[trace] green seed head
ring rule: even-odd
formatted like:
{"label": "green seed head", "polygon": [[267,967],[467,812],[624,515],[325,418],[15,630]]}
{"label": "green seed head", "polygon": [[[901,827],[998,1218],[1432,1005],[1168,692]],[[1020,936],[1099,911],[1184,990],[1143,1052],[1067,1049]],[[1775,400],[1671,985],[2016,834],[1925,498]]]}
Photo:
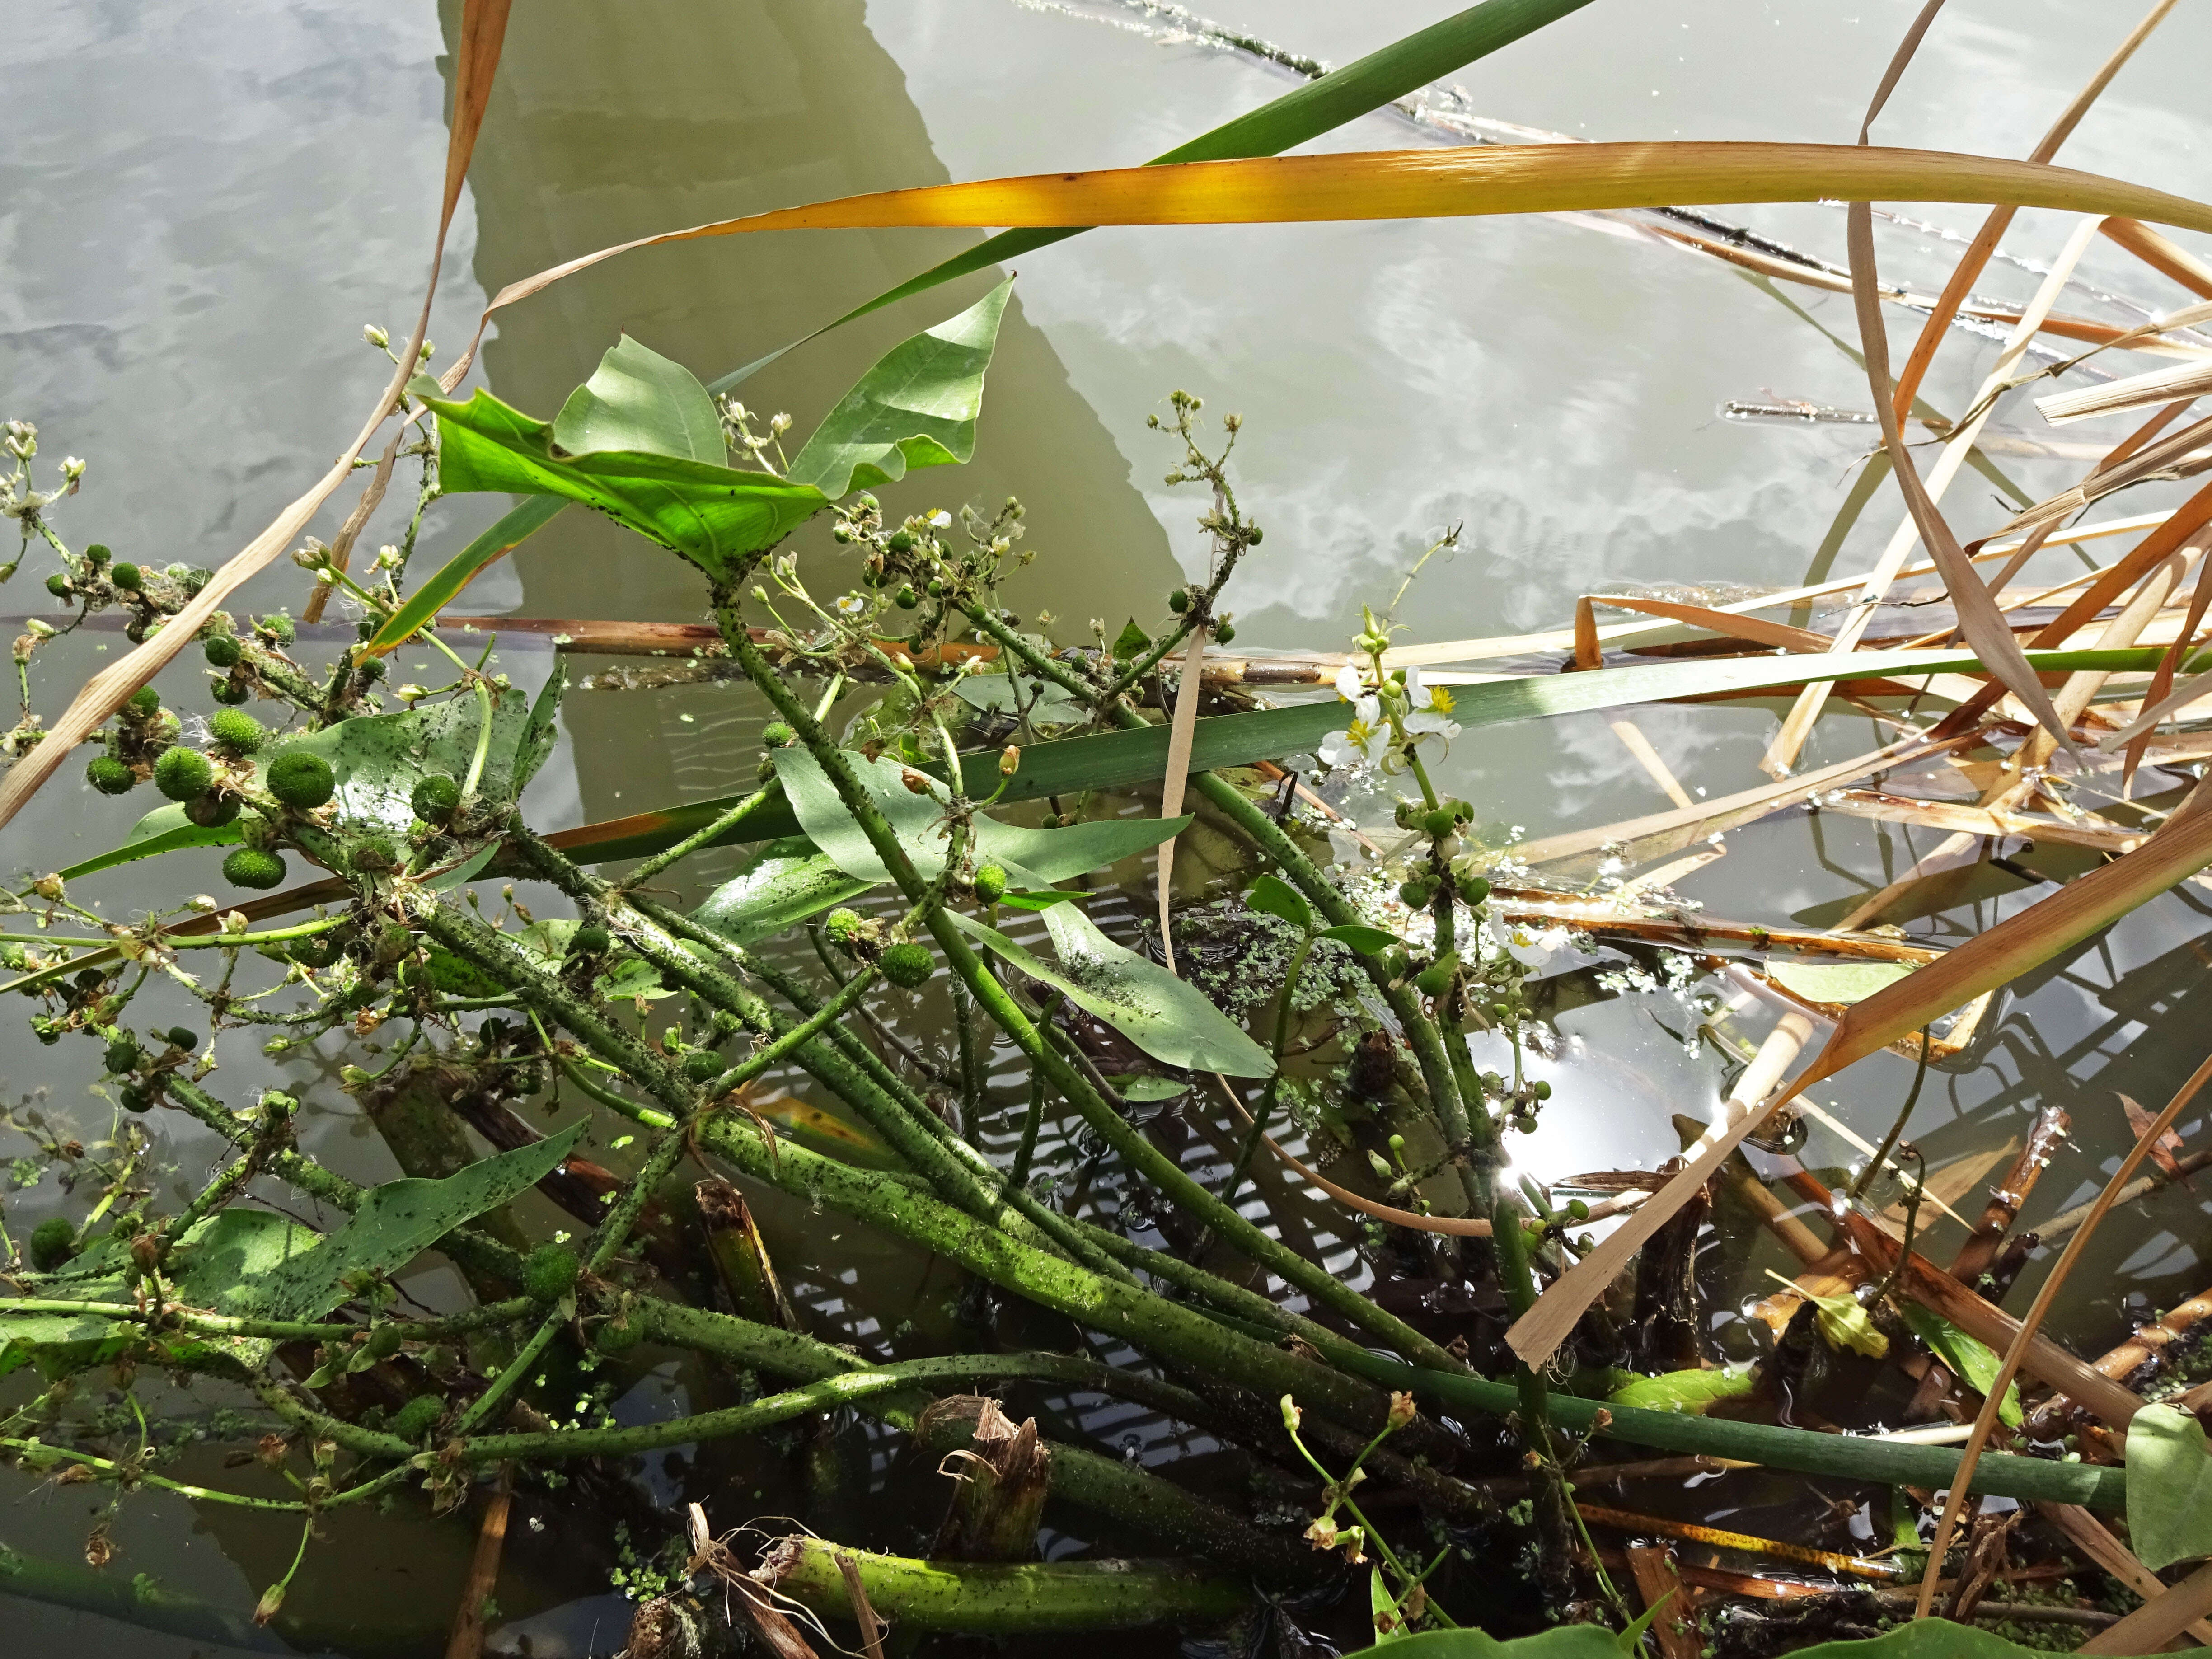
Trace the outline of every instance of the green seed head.
{"label": "green seed head", "polygon": [[222,679],[213,683],[210,689],[210,697],[219,704],[231,706],[241,705],[249,700],[252,694],[249,688],[245,684],[231,679]]}
{"label": "green seed head", "polygon": [[973,885],[978,899],[986,903],[996,903],[1003,896],[1007,887],[1007,875],[1004,868],[997,864],[986,863],[975,870]]}
{"label": "green seed head", "polygon": [[153,772],[154,781],[161,793],[173,800],[180,802],[191,801],[205,793],[213,782],[214,769],[206,756],[194,750],[179,746],[166,750],[155,763]]}
{"label": "green seed head", "polygon": [[66,1219],[57,1217],[40,1223],[31,1234],[29,1255],[33,1266],[40,1272],[54,1272],[65,1264],[76,1252],[76,1231]]}
{"label": "green seed head", "polygon": [[1453,833],[1457,821],[1447,807],[1439,806],[1425,814],[1422,820],[1422,826],[1431,837],[1442,838]]}
{"label": "green seed head", "polygon": [[374,873],[390,871],[398,866],[399,860],[398,851],[390,838],[380,835],[372,835],[364,837],[351,851],[351,863],[356,870]]}
{"label": "green seed head", "polygon": [[1415,976],[1415,987],[1425,994],[1433,997],[1443,994],[1450,986],[1457,968],[1456,953],[1449,953]]}
{"label": "green seed head", "polygon": [[210,734],[215,744],[228,753],[241,756],[252,754],[266,743],[269,734],[267,728],[253,716],[235,709],[222,709],[213,715],[210,721]]}
{"label": "green seed head", "polygon": [[699,1049],[685,1054],[683,1063],[683,1073],[688,1079],[696,1084],[709,1083],[720,1075],[725,1068],[720,1056],[709,1050]]}
{"label": "green seed head", "polygon": [[934,960],[927,948],[916,942],[910,941],[893,945],[884,952],[880,963],[884,977],[901,988],[913,989],[926,982],[933,972]]}
{"label": "green seed head", "polygon": [[1212,631],[1214,641],[1225,646],[1235,639],[1237,631],[1233,623],[1224,617],[1215,625]]}
{"label": "green seed head", "polygon": [[151,719],[161,711],[160,694],[154,687],[148,685],[140,688],[125,703],[124,711],[128,716],[142,720]]}
{"label": "green seed head", "polygon": [[761,740],[764,748],[773,749],[788,746],[797,741],[797,734],[790,726],[781,721],[774,721],[763,727]]}
{"label": "green seed head", "polygon": [[94,789],[105,794],[119,795],[134,787],[138,781],[132,769],[115,757],[104,755],[94,758],[87,766],[86,779]]}
{"label": "green seed head", "polygon": [[210,635],[203,643],[204,656],[208,664],[216,669],[227,670],[236,665],[243,658],[242,647],[235,638],[226,633]]}
{"label": "green seed head", "polygon": [[105,1054],[105,1067],[110,1073],[119,1074],[127,1073],[136,1069],[140,1055],[140,1050],[136,1039],[127,1033],[119,1033],[107,1043]]}
{"label": "green seed head", "polygon": [[843,947],[850,948],[860,936],[866,923],[859,913],[848,908],[840,908],[831,911],[826,920],[825,931],[831,942]]}
{"label": "green seed head", "polygon": [[911,585],[904,585],[899,588],[894,597],[896,605],[901,609],[909,611],[916,608],[920,602],[920,595]]}
{"label": "green seed head", "polygon": [[283,805],[300,810],[311,810],[328,803],[335,791],[335,781],[331,767],[319,756],[301,750],[279,755],[267,767],[264,781],[269,792]]}
{"label": "green seed head", "polygon": [[917,538],[909,531],[902,529],[893,532],[887,539],[887,546],[891,552],[902,554],[910,551],[917,544]]}
{"label": "green seed head", "polygon": [[1399,897],[1408,908],[1418,910],[1425,908],[1433,896],[1432,890],[1427,883],[1418,878],[1409,880],[1402,884],[1399,890]]}
{"label": "green seed head", "polygon": [[607,927],[596,924],[585,924],[576,929],[570,940],[570,954],[580,956],[603,956],[611,946],[611,936]]}
{"label": "green seed head", "polygon": [[526,1295],[541,1303],[556,1303],[574,1291],[582,1266],[575,1251],[563,1245],[548,1243],[533,1250],[526,1261],[524,1286]]}
{"label": "green seed head", "polygon": [[602,1352],[610,1355],[620,1355],[637,1347],[643,1334],[637,1325],[625,1321],[608,1321],[599,1327],[594,1339],[595,1346]]}
{"label": "green seed head", "polygon": [[1486,878],[1479,877],[1462,878],[1458,884],[1460,896],[1463,902],[1471,906],[1480,905],[1486,900],[1491,891],[1491,884]]}
{"label": "green seed head", "polygon": [[112,551],[105,544],[92,544],[84,550],[83,556],[90,566],[96,569],[105,567],[112,559]]}
{"label": "green seed head", "polygon": [[380,1359],[392,1358],[400,1351],[403,1339],[398,1328],[388,1326],[380,1326],[370,1333],[364,1346],[370,1355]]}
{"label": "green seed head", "polygon": [[256,630],[279,645],[289,645],[296,636],[295,624],[291,617],[282,613],[258,617],[254,623]]}
{"label": "green seed head", "polygon": [[442,1414],[442,1401],[434,1395],[422,1395],[409,1400],[392,1418],[389,1425],[390,1431],[398,1438],[412,1443],[419,1443],[428,1437]]}
{"label": "green seed head", "polygon": [[56,573],[46,580],[46,586],[49,593],[57,598],[67,599],[73,591],[71,583],[66,574]]}
{"label": "green seed head", "polygon": [[118,1102],[125,1109],[136,1114],[143,1114],[150,1109],[154,1103],[153,1095],[147,1090],[135,1084],[126,1084],[118,1091]]}
{"label": "green seed head", "polygon": [[124,562],[115,564],[111,571],[110,579],[115,586],[127,592],[141,591],[143,579],[140,568],[135,564]]}
{"label": "green seed head", "polygon": [[275,853],[251,847],[241,847],[233,851],[225,860],[222,872],[227,880],[238,886],[255,890],[270,890],[280,886],[286,878],[287,869],[283,860]]}
{"label": "green seed head", "polygon": [[1179,588],[1170,592],[1166,601],[1171,611],[1179,614],[1187,611],[1190,602],[1189,593],[1186,588]]}
{"label": "green seed head", "polygon": [[447,822],[459,805],[461,792],[459,784],[452,777],[441,774],[429,774],[417,781],[410,793],[410,805],[416,817],[427,823],[441,824]]}

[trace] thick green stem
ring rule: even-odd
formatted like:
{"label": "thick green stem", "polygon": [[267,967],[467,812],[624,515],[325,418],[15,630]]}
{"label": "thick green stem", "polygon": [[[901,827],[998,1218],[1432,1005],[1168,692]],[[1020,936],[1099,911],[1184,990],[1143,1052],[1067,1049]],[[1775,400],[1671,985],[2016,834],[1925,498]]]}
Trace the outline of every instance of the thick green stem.
{"label": "thick green stem", "polygon": [[846,1549],[817,1537],[787,1537],[772,1551],[765,1570],[776,1589],[828,1618],[851,1618],[853,1606],[842,1564],[851,1563],[872,1607],[896,1626],[913,1630],[1006,1636],[1137,1627],[1167,1621],[1220,1621],[1248,1607],[1251,1591],[1236,1578],[1206,1573],[1182,1561],[1108,1560],[1018,1564],[924,1561]]}

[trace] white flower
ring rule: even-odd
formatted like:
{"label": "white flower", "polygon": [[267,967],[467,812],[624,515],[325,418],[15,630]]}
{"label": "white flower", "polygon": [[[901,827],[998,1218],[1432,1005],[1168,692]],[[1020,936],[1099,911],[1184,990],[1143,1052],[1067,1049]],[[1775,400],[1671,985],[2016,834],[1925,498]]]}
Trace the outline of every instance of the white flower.
{"label": "white flower", "polygon": [[1356,664],[1347,663],[1340,670],[1334,682],[1334,686],[1340,698],[1345,701],[1357,702],[1366,694],[1364,678]]}
{"label": "white flower", "polygon": [[1354,702],[1354,718],[1346,730],[1328,733],[1315,751],[1326,767],[1333,768],[1374,763],[1388,750],[1391,739],[1389,726],[1378,724],[1381,709],[1376,697],[1364,695]]}
{"label": "white flower", "polygon": [[836,599],[834,602],[834,608],[842,615],[849,617],[860,615],[866,608],[865,600],[856,594],[848,593]]}
{"label": "white flower", "polygon": [[1417,736],[1434,734],[1441,736],[1448,742],[1460,734],[1462,729],[1459,724],[1443,714],[1431,712],[1421,712],[1408,715],[1402,723],[1408,734]]}
{"label": "white flower", "polygon": [[927,521],[932,528],[941,529],[949,528],[953,521],[950,513],[943,509],[938,509],[928,515]]}

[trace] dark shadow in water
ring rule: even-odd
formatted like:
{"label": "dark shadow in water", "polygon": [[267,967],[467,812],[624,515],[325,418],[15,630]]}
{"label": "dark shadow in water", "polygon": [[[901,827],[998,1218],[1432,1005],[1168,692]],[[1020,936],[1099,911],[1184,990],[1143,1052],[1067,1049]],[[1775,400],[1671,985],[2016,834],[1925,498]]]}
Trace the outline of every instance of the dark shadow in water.
{"label": "dark shadow in water", "polygon": [[[897,65],[867,32],[860,0],[635,0],[617,9],[570,3],[537,7],[514,19],[471,173],[478,228],[475,272],[486,290],[584,252],[652,231],[852,192],[946,180]],[[527,410],[550,414],[623,329],[709,379],[786,343],[968,243],[972,232],[791,233],[657,248],[588,270],[503,313],[485,366],[498,394]],[[1038,562],[1009,590],[1012,602],[1028,613],[1044,605],[1079,629],[1091,615],[1155,614],[1176,575],[1163,532],[1129,480],[1127,465],[1039,331],[1022,318],[1017,287],[989,380],[976,462],[923,474],[883,494],[887,509],[905,512],[1022,496]],[[527,611],[542,617],[691,618],[701,611],[704,586],[690,568],[586,514],[568,514],[520,559]],[[810,344],[744,386],[747,403],[793,413],[801,437],[869,362],[895,341],[969,304],[992,280],[978,274]],[[641,699],[578,698],[568,714],[586,809],[597,814],[664,799],[675,785],[640,733]],[[819,553],[831,545],[817,527],[793,544]],[[459,7],[442,6],[449,43]]]}

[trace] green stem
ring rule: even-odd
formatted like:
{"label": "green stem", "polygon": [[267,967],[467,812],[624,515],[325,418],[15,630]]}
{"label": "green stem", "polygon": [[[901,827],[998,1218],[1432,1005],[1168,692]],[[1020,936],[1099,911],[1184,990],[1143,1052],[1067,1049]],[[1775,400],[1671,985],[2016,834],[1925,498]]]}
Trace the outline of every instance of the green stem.
{"label": "green stem", "polygon": [[1273,1115],[1279,1091],[1294,1000],[1299,977],[1316,942],[1310,933],[1301,942],[1292,959],[1279,1001],[1273,1043],[1274,1066],[1267,1081],[1261,1101],[1253,1111],[1253,1122],[1222,1193],[1222,1203],[1233,1206]]}
{"label": "green stem", "polygon": [[[1036,1028],[976,955],[958,927],[940,910],[928,917],[929,931],[985,1012],[1015,1042],[1097,1133],[1153,1186],[1255,1261],[1405,1354],[1438,1366],[1456,1363],[1443,1348],[1222,1204],[1112,1109]],[[853,772],[848,760],[754,645],[739,617],[724,604],[715,612],[729,650],[781,715],[797,731],[890,875],[911,900],[920,897],[923,884],[896,834]]]}

